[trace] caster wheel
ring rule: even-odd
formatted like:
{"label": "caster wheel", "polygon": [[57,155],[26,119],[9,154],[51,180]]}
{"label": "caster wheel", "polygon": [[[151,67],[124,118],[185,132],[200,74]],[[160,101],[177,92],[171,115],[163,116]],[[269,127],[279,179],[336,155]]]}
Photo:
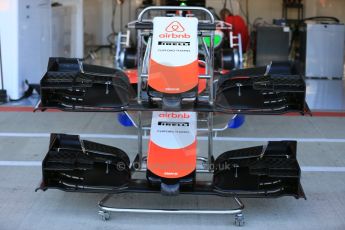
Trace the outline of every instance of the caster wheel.
{"label": "caster wheel", "polygon": [[234,224],[237,226],[244,226],[245,222],[244,220],[244,216],[243,213],[240,213],[235,215],[235,220]]}
{"label": "caster wheel", "polygon": [[103,221],[108,221],[110,218],[110,213],[105,211],[99,211],[98,213],[101,217]]}

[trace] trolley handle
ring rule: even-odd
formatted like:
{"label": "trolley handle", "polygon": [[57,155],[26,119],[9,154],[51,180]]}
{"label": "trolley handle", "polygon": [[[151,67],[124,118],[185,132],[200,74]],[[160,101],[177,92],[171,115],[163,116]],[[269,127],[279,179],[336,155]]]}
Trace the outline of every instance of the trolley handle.
{"label": "trolley handle", "polygon": [[178,10],[187,11],[200,11],[205,13],[209,18],[211,23],[214,24],[215,22],[214,16],[213,15],[208,9],[201,7],[193,7],[175,6],[152,6],[146,8],[139,14],[138,18],[138,22],[143,22],[144,15],[150,11],[165,11],[163,10],[170,11],[180,11]]}
{"label": "trolley handle", "polygon": [[[134,26],[135,29],[140,30],[152,30],[153,28],[153,23],[151,22],[136,22]],[[216,30],[216,24],[204,23],[199,23],[198,26],[198,30],[203,30],[212,31]]]}

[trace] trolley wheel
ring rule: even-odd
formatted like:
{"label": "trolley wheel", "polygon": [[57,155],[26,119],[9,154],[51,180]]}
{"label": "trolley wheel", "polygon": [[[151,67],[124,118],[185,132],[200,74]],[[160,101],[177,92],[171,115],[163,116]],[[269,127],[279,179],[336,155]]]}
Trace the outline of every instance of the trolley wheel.
{"label": "trolley wheel", "polygon": [[103,221],[108,221],[110,218],[110,213],[106,211],[100,210],[98,213],[101,217]]}
{"label": "trolley wheel", "polygon": [[234,224],[237,226],[244,226],[245,223],[244,218],[244,214],[242,213],[237,213],[239,214],[235,214],[235,219]]}

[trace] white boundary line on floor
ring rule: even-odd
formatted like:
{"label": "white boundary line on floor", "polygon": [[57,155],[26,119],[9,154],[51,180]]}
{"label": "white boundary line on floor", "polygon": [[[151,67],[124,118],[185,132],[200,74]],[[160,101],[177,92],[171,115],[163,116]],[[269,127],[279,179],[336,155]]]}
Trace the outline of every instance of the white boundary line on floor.
{"label": "white boundary line on floor", "polygon": [[[41,167],[42,164],[41,161],[0,161],[0,167]],[[345,173],[345,167],[336,167],[312,166],[302,166],[301,169],[304,172],[334,172]]]}
{"label": "white boundary line on floor", "polygon": [[302,166],[301,169],[303,172],[345,172],[345,167],[332,167],[316,166]]}
{"label": "white boundary line on floor", "polygon": [[[345,139],[323,138],[293,138],[289,137],[269,138],[244,137],[220,137],[218,136],[213,138],[216,141],[228,141],[251,142],[262,142],[271,141],[290,140],[294,140],[299,142],[314,143],[318,142],[321,143],[345,143]],[[128,139],[130,140],[137,139],[137,135],[131,135],[109,134],[78,134],[83,138],[88,138],[111,139]],[[20,137],[35,138],[49,138],[51,134],[47,133],[8,133],[2,132],[4,133],[0,133],[0,137],[15,137],[22,138]],[[207,136],[199,136],[197,140],[207,140]],[[148,136],[144,136],[143,139],[148,139]]]}
{"label": "white boundary line on floor", "polygon": [[0,161],[0,166],[18,167],[35,167],[42,166],[42,162],[40,161]]}

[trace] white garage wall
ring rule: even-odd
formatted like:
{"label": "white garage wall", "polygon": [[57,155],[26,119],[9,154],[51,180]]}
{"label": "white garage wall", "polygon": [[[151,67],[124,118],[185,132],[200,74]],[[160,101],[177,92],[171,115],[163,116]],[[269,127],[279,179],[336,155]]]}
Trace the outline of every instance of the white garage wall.
{"label": "white garage wall", "polygon": [[341,22],[345,23],[345,0],[307,0],[306,3],[306,15],[307,17],[316,16],[333,16],[339,18]]}
{"label": "white garage wall", "polygon": [[102,44],[102,29],[103,31],[102,24],[102,4],[103,0],[84,0],[84,31],[87,36],[85,36],[85,43],[88,44]]}
{"label": "white garage wall", "polygon": [[[85,31],[89,36],[88,44],[108,44],[106,39],[107,35],[111,33],[111,25],[112,7],[111,0],[84,0],[84,25]],[[338,17],[343,22],[345,22],[345,0],[304,0],[305,4],[305,17],[320,16],[331,16]],[[259,17],[263,18],[267,22],[271,23],[273,19],[282,17],[282,0],[248,0],[249,19],[252,24],[254,20]],[[133,20],[135,16],[135,9],[141,4],[142,0],[126,0],[123,6],[124,23],[127,23],[130,19]],[[233,13],[242,15],[240,8],[240,3],[243,10],[246,11],[246,4],[247,0],[231,0]],[[218,13],[221,10],[225,0],[207,0],[207,5],[215,8]],[[117,10],[115,27],[117,31],[120,29],[120,21],[119,6]],[[129,5],[133,8],[129,11]]]}
{"label": "white garage wall", "polygon": [[[75,57],[82,58],[84,55],[84,48],[83,43],[84,45],[83,17],[84,19],[83,12],[83,0],[55,0],[51,2],[61,3],[63,6],[67,7],[65,13],[71,13],[64,18],[68,21],[68,16],[71,18],[69,22],[70,26],[70,30],[62,31],[56,31],[52,30],[54,35],[54,32],[58,33],[62,33],[63,35],[59,34],[62,38],[67,35],[64,33],[70,33],[71,48],[70,53],[71,57]],[[56,16],[60,17],[63,11],[59,12],[58,10],[52,13],[57,13]],[[59,51],[60,47],[54,47]],[[53,36],[53,43],[56,42]],[[59,20],[59,18],[55,18],[55,20]],[[55,24],[52,28],[54,29]],[[59,9],[57,8],[53,8],[54,9]],[[89,15],[86,16],[89,17]]]}
{"label": "white garage wall", "polygon": [[[85,13],[84,22],[84,30],[90,40],[87,44],[95,44],[99,45],[103,44],[107,44],[107,37],[112,31],[111,27],[112,9],[112,0],[84,0],[84,15]],[[141,5],[142,0],[126,0],[124,4],[122,5],[123,9],[123,22],[125,26],[129,21],[134,20],[135,16],[136,8]],[[115,30],[119,31],[121,26],[120,23],[120,6],[117,6],[115,21]]]}

